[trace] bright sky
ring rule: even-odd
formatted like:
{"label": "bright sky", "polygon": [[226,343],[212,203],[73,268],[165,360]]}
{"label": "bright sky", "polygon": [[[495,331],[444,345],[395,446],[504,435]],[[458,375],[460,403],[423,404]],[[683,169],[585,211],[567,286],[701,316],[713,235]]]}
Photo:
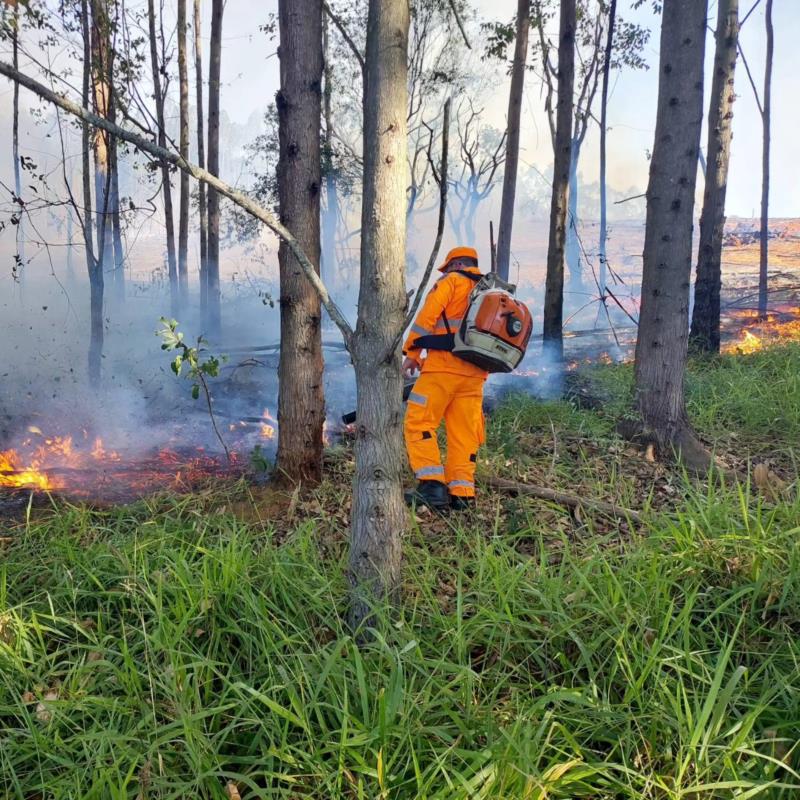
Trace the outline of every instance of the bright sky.
{"label": "bright sky", "polygon": [[[652,148],[657,88],[658,20],[649,10],[650,4],[635,12],[631,10],[631,0],[620,0],[619,13],[625,19],[638,22],[654,30],[644,55],[652,68],[645,72],[622,71],[614,84],[609,108],[609,181],[620,191],[634,186],[643,191],[647,181],[647,152]],[[774,0],[775,47],[772,102],[772,175],[770,216],[800,216],[800,195],[795,138],[800,127],[800,46],[800,0]],[[257,28],[277,6],[277,0],[263,0],[260,9],[254,13],[255,4],[246,0],[228,0],[225,13],[222,65],[224,83],[222,106],[233,120],[244,124],[253,112],[264,108],[277,89],[278,69],[275,47]],[[737,66],[734,129],[727,207],[728,216],[752,216],[759,212],[761,172],[761,120],[741,59]],[[522,160],[543,169],[553,159],[539,84],[528,74],[523,121]],[[742,29],[741,44],[761,92],[765,46],[764,10],[758,7]],[[512,20],[516,9],[516,0],[473,0],[473,5],[484,19]],[[585,144],[580,169],[586,182],[596,181],[598,168],[598,138],[595,125]],[[507,86],[502,87],[490,108],[501,127],[507,106]],[[716,21],[716,0],[710,0],[709,21],[713,28]],[[713,39],[707,41],[707,66],[710,70],[713,57]],[[755,0],[740,0],[743,16]],[[210,24],[206,21],[203,33],[207,36]],[[710,71],[705,84],[710,89]]]}

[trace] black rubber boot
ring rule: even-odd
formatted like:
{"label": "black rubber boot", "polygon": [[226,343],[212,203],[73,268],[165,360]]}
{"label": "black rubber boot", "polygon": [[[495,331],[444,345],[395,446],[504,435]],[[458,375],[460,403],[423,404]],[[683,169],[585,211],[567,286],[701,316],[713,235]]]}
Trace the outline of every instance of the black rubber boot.
{"label": "black rubber boot", "polygon": [[407,505],[420,507],[425,506],[435,511],[442,513],[450,510],[450,501],[446,485],[442,482],[434,480],[424,480],[419,482],[416,489],[404,493],[404,498]]}
{"label": "black rubber boot", "polygon": [[468,511],[476,509],[476,497],[468,497],[451,495],[449,496],[450,508],[454,511]]}

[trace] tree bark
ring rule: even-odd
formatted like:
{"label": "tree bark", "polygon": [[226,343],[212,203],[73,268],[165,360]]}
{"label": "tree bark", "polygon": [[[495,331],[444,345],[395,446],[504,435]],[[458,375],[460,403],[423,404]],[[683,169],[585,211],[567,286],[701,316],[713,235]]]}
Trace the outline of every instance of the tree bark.
{"label": "tree bark", "polygon": [[[168,272],[170,288],[171,310],[173,316],[177,316],[180,308],[180,299],[177,272],[172,197],[169,164],[162,161],[161,165],[166,237]],[[161,68],[158,56],[156,22],[154,0],[148,0],[148,16],[150,44],[151,67],[156,113],[158,145],[162,148],[166,148],[166,132],[164,114],[164,95],[160,80]]]}
{"label": "tree bark", "polygon": [[[99,261],[95,258],[92,234],[92,204],[91,181],[91,138],[89,125],[85,120],[82,125],[82,180],[84,215],[83,231],[85,252],[90,289],[90,336],[88,354],[88,372],[90,384],[94,387],[99,386],[101,377],[101,364],[103,345],[103,310],[104,276]],[[84,108],[88,108],[90,104],[90,92],[92,69],[91,34],[88,0],[81,0],[81,21],[83,44],[82,100]]]}
{"label": "tree bark", "polygon": [[[187,28],[187,0],[178,0],[177,19],[178,67],[179,77],[179,153],[187,161],[189,157],[189,96],[186,40]],[[188,302],[188,233],[190,197],[189,192],[189,174],[180,172],[180,191],[178,253],[177,265],[181,306],[186,309]]]}
{"label": "tree bark", "polygon": [[566,226],[565,257],[569,288],[571,293],[578,294],[583,290],[583,280],[580,256],[580,243],[577,230],[578,218],[578,163],[582,141],[574,137],[571,144],[568,191],[568,206]]}
{"label": "tree bark", "polygon": [[322,278],[328,285],[332,285],[336,274],[336,235],[339,213],[338,189],[333,160],[332,84],[333,80],[332,59],[329,47],[327,15],[323,15],[324,77],[323,107],[324,111],[324,140],[322,146],[322,161],[325,180],[325,206],[322,223],[322,249],[321,272]]}
{"label": "tree bark", "polygon": [[[23,292],[24,290],[26,265],[25,264],[25,238],[24,229],[25,217],[21,197],[21,168],[19,154],[19,85],[14,82],[13,91],[12,134],[12,155],[14,167],[14,175],[15,195],[19,204],[19,219],[16,229],[16,241],[18,261],[17,279]],[[18,69],[19,64],[18,53],[19,49],[20,17],[19,5],[14,5],[14,14],[11,26],[12,32],[12,61],[14,68]]]}
{"label": "tree bark", "polygon": [[[220,85],[222,20],[225,0],[212,0],[212,17],[210,46],[208,114],[208,168],[212,175],[219,175]],[[209,188],[208,195],[207,299],[208,321],[208,331],[210,336],[218,338],[221,332],[221,308],[219,266],[220,243],[219,238],[220,215],[219,210],[219,197],[215,189]]]}
{"label": "tree bark", "polygon": [[[107,0],[91,0],[91,33],[92,91],[95,113],[110,120],[112,86],[111,81],[111,58],[113,57],[110,40],[108,10]],[[111,137],[108,132],[98,129],[94,136],[93,147],[95,167],[95,191],[97,230],[97,259],[100,271],[105,274],[106,259],[113,254],[113,227],[111,215],[111,172],[110,163]]]}
{"label": "tree bark", "polygon": [[551,205],[544,312],[543,338],[545,353],[553,360],[559,362],[563,360],[563,339],[562,335],[563,307],[564,261],[569,176],[571,156],[575,45],[576,11],[575,0],[561,0],[558,60],[558,75],[556,129],[554,152],[554,169]]}
{"label": "tree bark", "polygon": [[400,585],[401,538],[408,519],[402,496],[402,472],[404,463],[402,381],[398,348],[385,357],[403,329],[406,303],[405,284],[407,129],[407,62],[409,19],[409,0],[370,0],[367,32],[364,134],[364,179],[362,217],[361,272],[356,333],[352,345],[357,386],[357,431],[355,445],[356,474],[354,482],[349,565],[352,589],[351,621],[355,627],[369,621],[374,602],[395,597]]}
{"label": "tree bark", "polygon": [[[196,133],[198,165],[201,169],[205,169],[205,147],[202,56],[200,0],[194,0],[193,9],[196,97],[197,128]],[[208,290],[207,269],[207,211],[206,184],[202,182],[198,186],[200,263],[199,271],[201,319],[205,325],[207,318],[207,294]]]}
{"label": "tree bark", "polygon": [[530,0],[518,0],[516,27],[516,39],[509,98],[507,127],[508,131],[503,187],[497,246],[497,272],[503,280],[508,280],[509,272],[511,238],[513,222],[519,154],[521,109],[530,23]]}
{"label": "tree bark", "polygon": [[678,451],[688,467],[695,469],[708,466],[709,456],[696,440],[687,421],[684,396],[684,377],[687,353],[689,292],[691,271],[693,212],[703,108],[703,73],[707,0],[666,0],[663,4],[656,127],[647,194],[647,209],[640,311],[635,364],[636,401],[644,438],[656,444],[661,451]]}
{"label": "tree bark", "polygon": [[739,0],[719,0],[713,76],[708,116],[708,135],[704,198],[700,219],[700,237],[690,338],[690,345],[695,351],[718,353],[720,348],[720,305],[722,244],[725,220],[725,203],[732,132],[733,103],[735,99],[734,78],[737,53]]}
{"label": "tree bark", "polygon": [[771,91],[774,45],[774,35],[772,17],[773,0],[767,0],[765,16],[766,38],[767,43],[762,111],[763,137],[762,162],[762,183],[760,237],[759,303],[759,317],[766,317],[768,306],[768,259],[769,237],[769,209],[771,114]]}
{"label": "tree bark", "polygon": [[599,289],[602,301],[605,303],[607,275],[607,180],[606,176],[607,168],[607,116],[610,69],[613,46],[617,0],[611,0],[609,8],[609,22],[603,66],[603,79],[601,95],[600,152],[600,231],[599,254]]}
{"label": "tree bark", "polygon": [[[320,214],[321,152],[320,133],[322,62],[322,7],[319,0],[279,0],[280,60],[280,89],[275,99],[279,118],[279,140],[278,189],[281,222],[291,231],[318,272],[320,253]],[[323,368],[320,300],[313,287],[303,275],[302,268],[285,242],[281,242],[279,250],[281,339],[279,373],[277,476],[292,483],[303,481],[315,483],[321,479],[324,415]]]}
{"label": "tree bark", "polygon": [[[117,138],[111,134],[109,142],[110,146],[109,158],[111,179],[110,188],[110,206],[113,240],[114,268],[113,277],[114,295],[115,301],[119,304],[124,303],[125,296],[124,252],[121,229],[121,220],[119,204],[118,146]],[[116,123],[116,115],[114,99],[112,94],[109,117],[109,122]]]}

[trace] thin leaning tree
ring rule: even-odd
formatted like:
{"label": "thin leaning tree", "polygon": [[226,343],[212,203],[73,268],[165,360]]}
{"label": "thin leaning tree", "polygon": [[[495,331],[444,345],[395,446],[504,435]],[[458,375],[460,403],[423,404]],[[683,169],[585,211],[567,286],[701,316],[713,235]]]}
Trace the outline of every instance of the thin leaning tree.
{"label": "thin leaning tree", "polygon": [[707,0],[665,0],[663,4],[656,127],[647,194],[647,207],[640,314],[635,359],[635,401],[639,419],[632,433],[666,453],[677,453],[689,469],[706,469],[710,464],[710,455],[697,439],[687,419],[684,394],[684,384],[689,328],[689,297],[692,251],[693,216],[700,138],[703,115],[703,63],[705,51]]}

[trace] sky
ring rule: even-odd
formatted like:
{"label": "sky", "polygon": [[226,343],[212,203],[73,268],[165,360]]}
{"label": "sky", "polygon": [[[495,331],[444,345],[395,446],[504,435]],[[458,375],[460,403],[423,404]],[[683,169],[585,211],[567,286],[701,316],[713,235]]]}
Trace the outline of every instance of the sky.
{"label": "sky", "polygon": [[[615,77],[609,105],[609,182],[618,189],[646,188],[648,167],[647,154],[652,147],[657,94],[658,32],[659,18],[652,14],[649,4],[633,12],[631,0],[620,0],[618,7],[621,18],[650,27],[653,32],[644,54],[651,68],[645,71],[624,70]],[[775,0],[773,14],[775,38],[772,104],[772,174],[770,216],[800,216],[800,188],[795,141],[800,125],[800,46],[800,0]],[[228,0],[225,13],[222,65],[224,87],[222,105],[232,120],[245,124],[255,110],[263,109],[278,88],[278,67],[275,44],[257,29],[277,7],[277,0],[262,0],[256,13],[255,4],[246,0]],[[752,216],[759,213],[761,174],[761,119],[741,59],[737,66],[732,151],[727,204],[727,216]],[[543,170],[553,159],[540,85],[530,72],[526,78],[521,144],[521,164],[533,164]],[[760,91],[762,86],[765,42],[763,1],[742,28],[741,44]],[[516,9],[516,0],[471,0],[479,16],[487,20],[512,20]],[[580,170],[584,181],[591,183],[597,179],[599,138],[593,125],[584,148]],[[488,107],[497,126],[502,128],[507,106],[507,81]],[[713,58],[713,40],[709,34],[706,53],[707,72],[706,93],[710,87],[710,74]],[[709,0],[709,25],[715,27],[717,7],[716,0]],[[741,17],[755,0],[741,0]],[[705,150],[706,133],[704,128],[702,143]],[[204,34],[210,30],[206,20]]]}

